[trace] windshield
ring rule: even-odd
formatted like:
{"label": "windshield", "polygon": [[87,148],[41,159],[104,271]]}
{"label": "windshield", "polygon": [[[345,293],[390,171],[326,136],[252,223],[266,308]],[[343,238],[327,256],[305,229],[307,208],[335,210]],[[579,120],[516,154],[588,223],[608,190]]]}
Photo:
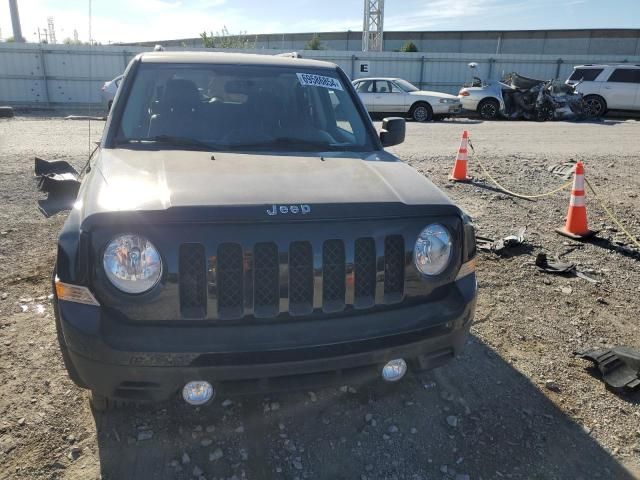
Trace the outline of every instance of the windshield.
{"label": "windshield", "polygon": [[396,79],[395,82],[397,84],[404,90],[407,92],[419,91],[419,88],[418,88],[409,82],[405,80],[401,79]]}
{"label": "windshield", "polygon": [[369,132],[351,97],[335,70],[242,65],[194,64],[141,64],[137,71],[121,120],[115,142],[117,146],[164,148],[174,147],[210,150],[289,151],[369,151],[373,149]]}

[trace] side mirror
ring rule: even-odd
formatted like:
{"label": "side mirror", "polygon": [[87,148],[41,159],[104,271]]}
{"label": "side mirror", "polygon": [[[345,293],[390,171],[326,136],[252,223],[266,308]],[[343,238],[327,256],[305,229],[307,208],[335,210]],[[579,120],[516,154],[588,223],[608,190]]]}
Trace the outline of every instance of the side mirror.
{"label": "side mirror", "polygon": [[405,140],[406,124],[405,119],[397,117],[384,118],[382,124],[382,129],[380,133],[380,137],[383,147],[390,147],[401,143]]}

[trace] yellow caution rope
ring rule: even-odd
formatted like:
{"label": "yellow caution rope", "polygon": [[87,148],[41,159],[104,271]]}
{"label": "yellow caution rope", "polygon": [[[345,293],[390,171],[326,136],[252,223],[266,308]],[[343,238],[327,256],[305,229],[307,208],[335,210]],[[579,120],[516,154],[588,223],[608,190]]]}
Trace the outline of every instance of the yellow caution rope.
{"label": "yellow caution rope", "polygon": [[478,157],[475,157],[475,150],[469,138],[469,145],[474,155],[473,158],[478,164],[481,168],[484,173],[498,188],[504,192],[517,197],[531,200],[548,196],[552,195],[556,193],[572,186],[573,180],[566,183],[551,191],[540,194],[530,195],[526,195],[517,193],[510,190],[501,185],[487,170],[482,163]]}
{"label": "yellow caution rope", "polygon": [[606,206],[593,187],[585,176],[585,182],[588,187],[593,195],[600,205],[605,211],[609,217],[631,241],[636,247],[640,249],[640,241],[631,234],[621,223],[615,216],[610,209]]}

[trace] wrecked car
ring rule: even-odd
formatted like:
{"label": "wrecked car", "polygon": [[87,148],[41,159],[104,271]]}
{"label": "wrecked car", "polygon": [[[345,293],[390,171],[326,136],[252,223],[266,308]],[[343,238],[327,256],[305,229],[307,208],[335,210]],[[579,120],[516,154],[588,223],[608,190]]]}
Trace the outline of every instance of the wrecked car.
{"label": "wrecked car", "polygon": [[576,91],[577,85],[569,85],[556,80],[547,81],[531,79],[512,72],[500,81],[485,81],[478,77],[474,77],[473,82],[464,85],[459,94],[463,108],[469,111],[477,112],[480,117],[486,120],[491,120],[501,117],[509,119],[521,119],[541,121],[554,120],[580,119],[584,117],[585,111],[582,95]]}
{"label": "wrecked car", "polygon": [[98,148],[91,160],[59,239],[53,282],[55,319],[61,351],[69,375],[78,386],[90,389],[93,408],[101,411],[127,402],[158,401],[181,397],[191,405],[204,405],[216,396],[377,380],[398,381],[409,371],[429,369],[450,360],[463,347],[474,316],[476,293],[474,229],[469,218],[427,179],[384,149],[404,141],[405,119],[386,118],[378,135],[346,74],[334,64],[297,58],[221,53],[155,52],[139,54],[127,68]]}

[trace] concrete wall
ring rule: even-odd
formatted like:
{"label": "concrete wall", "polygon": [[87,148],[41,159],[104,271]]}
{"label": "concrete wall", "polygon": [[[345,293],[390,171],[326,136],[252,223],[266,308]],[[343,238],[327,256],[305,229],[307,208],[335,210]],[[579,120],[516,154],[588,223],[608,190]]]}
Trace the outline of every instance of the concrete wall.
{"label": "concrete wall", "polygon": [[[389,52],[400,49],[407,41],[413,42],[421,52],[434,53],[504,53],[566,55],[625,55],[636,56],[640,55],[640,29],[584,29],[580,30],[485,31],[431,32],[425,31],[385,32],[384,41],[384,50]],[[248,39],[255,43],[255,49],[303,50],[314,33],[246,35]],[[362,33],[355,31],[348,32],[327,32],[318,34],[325,49],[330,50],[362,51]],[[158,43],[168,46],[202,47],[202,42],[200,38],[146,42],[140,45],[152,46]]]}
{"label": "concrete wall", "polygon": [[[122,73],[129,62],[135,55],[151,48],[147,47],[43,45],[42,44],[0,44],[0,104],[45,108],[85,106],[99,104],[102,83]],[[326,60],[336,63],[352,78],[363,76],[358,69],[361,62],[369,62],[368,76],[391,76],[403,78],[423,88],[457,94],[461,85],[472,78],[467,63],[477,61],[479,76],[486,78],[500,79],[503,74],[516,71],[523,75],[539,79],[568,78],[574,65],[588,63],[620,63],[625,61],[640,63],[640,56],[602,55],[572,55],[492,54],[491,52],[474,54],[449,52],[434,53],[354,52],[321,50],[303,52],[304,57]],[[246,52],[264,54],[272,54],[281,51],[261,49]],[[186,50],[183,48],[169,48],[169,50]]]}

